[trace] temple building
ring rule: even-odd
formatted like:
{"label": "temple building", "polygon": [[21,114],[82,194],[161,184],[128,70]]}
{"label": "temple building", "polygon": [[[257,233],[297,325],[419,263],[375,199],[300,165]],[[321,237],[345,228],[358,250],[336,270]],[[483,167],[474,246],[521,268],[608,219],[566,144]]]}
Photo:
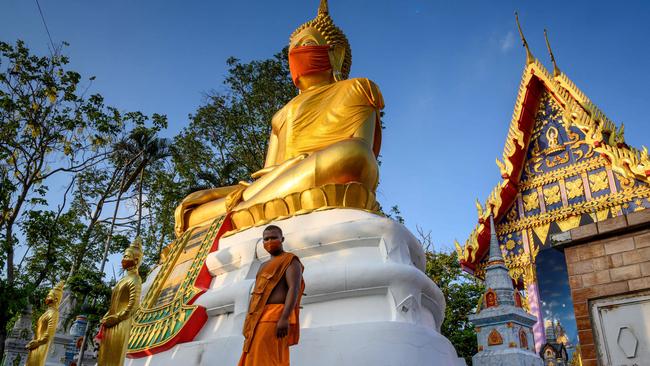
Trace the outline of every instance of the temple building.
{"label": "temple building", "polygon": [[494,216],[497,236],[509,273],[524,297],[524,308],[538,319],[533,327],[536,351],[540,352],[548,338],[544,328],[546,318],[559,320],[563,324],[564,340],[573,347],[565,347],[568,360],[585,365],[608,364],[631,364],[650,357],[649,323],[633,321],[650,315],[650,209],[650,161],[646,148],[639,150],[626,144],[623,125],[617,126],[558,68],[547,39],[547,44],[553,65],[551,72],[532,54],[519,28],[527,58],[501,160],[496,159],[502,178],[483,204],[477,202],[478,223],[463,245],[456,243],[462,268],[480,278],[484,278],[490,255],[490,215]]}

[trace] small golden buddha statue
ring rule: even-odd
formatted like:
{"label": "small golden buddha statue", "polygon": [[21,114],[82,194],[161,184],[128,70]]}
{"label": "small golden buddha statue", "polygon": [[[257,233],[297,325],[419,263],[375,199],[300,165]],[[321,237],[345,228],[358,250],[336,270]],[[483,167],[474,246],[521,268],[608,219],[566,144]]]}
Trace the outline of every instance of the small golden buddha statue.
{"label": "small golden buddha statue", "polygon": [[[178,236],[189,227],[201,224],[234,210],[233,220],[237,228],[242,217],[235,217],[236,212],[262,205],[268,219],[291,215],[292,207],[290,196],[319,187],[328,187],[332,193],[324,198],[299,196],[296,201],[313,200],[308,205],[313,208],[319,205],[336,206],[330,196],[347,196],[340,202],[362,202],[355,207],[372,209],[371,203],[365,208],[363,201],[374,203],[374,195],[378,182],[378,167],[376,159],[379,153],[381,141],[380,111],[384,106],[382,96],[377,86],[370,80],[363,78],[348,79],[351,65],[351,50],[346,37],[331,19],[326,0],[321,0],[317,17],[297,28],[290,37],[289,61],[292,78],[300,93],[275,114],[271,122],[272,128],[264,168],[251,175],[253,182],[242,182],[238,185],[198,191],[187,196],[177,208],[175,214],[175,230]],[[335,186],[344,186],[352,183],[361,188],[340,193]],[[259,225],[259,216],[249,218]]]}
{"label": "small golden buddha statue", "polygon": [[137,236],[134,242],[125,251],[121,263],[123,268],[126,272],[125,276],[119,280],[112,290],[111,301],[109,309],[105,316],[101,319],[101,327],[100,346],[97,363],[102,366],[123,366],[133,315],[139,307],[141,288],[141,279],[138,271],[143,255],[141,238]]}
{"label": "small golden buddha statue", "polygon": [[47,309],[39,318],[36,324],[34,339],[29,342],[26,347],[29,351],[26,366],[41,366],[45,364],[49,349],[54,337],[58,323],[59,315],[58,307],[63,294],[64,281],[60,281],[53,289],[51,289],[46,297],[45,302]]}

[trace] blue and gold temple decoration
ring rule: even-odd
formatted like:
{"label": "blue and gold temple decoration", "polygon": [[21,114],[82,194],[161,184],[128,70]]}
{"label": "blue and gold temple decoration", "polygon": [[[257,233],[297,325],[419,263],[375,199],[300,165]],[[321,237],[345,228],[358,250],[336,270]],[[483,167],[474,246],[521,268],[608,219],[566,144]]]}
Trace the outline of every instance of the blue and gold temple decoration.
{"label": "blue and gold temple decoration", "polygon": [[531,54],[520,27],[520,33],[526,52],[526,62],[501,159],[496,160],[502,179],[483,203],[477,201],[478,223],[464,244],[454,243],[463,269],[484,279],[490,240],[490,215],[494,217],[498,241],[508,271],[524,299],[522,307],[538,318],[533,330],[538,351],[544,338],[544,318],[560,316],[572,330],[573,351],[579,348],[564,254],[554,249],[550,239],[553,234],[625,214],[650,208],[650,161],[647,148],[637,149],[628,145],[625,140],[623,125],[618,126],[591,102],[586,96],[558,67],[547,40],[553,66],[552,74]]}
{"label": "blue and gold temple decoration", "polygon": [[[481,275],[481,263],[487,253],[489,241],[489,226],[487,219],[491,213],[495,215],[499,239],[506,258],[510,257],[513,264],[528,265],[534,263],[535,243],[547,244],[549,228],[554,224],[561,232],[578,226],[650,207],[650,161],[646,147],[637,150],[625,143],[623,126],[618,127],[602,113],[566,75],[560,72],[554,76],[534,57],[525,67],[505,145],[502,159],[496,159],[503,180],[496,186],[483,204],[477,202],[478,224],[463,245],[455,243],[462,265],[467,271]],[[510,268],[521,275],[524,269]],[[527,256],[532,258],[522,259],[517,256]],[[525,241],[529,241],[527,250]]]}

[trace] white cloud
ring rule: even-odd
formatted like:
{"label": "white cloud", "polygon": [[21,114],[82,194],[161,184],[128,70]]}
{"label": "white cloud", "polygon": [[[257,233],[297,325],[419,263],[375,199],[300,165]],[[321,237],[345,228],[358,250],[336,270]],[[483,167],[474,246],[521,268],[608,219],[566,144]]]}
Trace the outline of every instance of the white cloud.
{"label": "white cloud", "polygon": [[515,44],[515,37],[513,32],[509,31],[499,42],[501,51],[505,52],[511,49]]}

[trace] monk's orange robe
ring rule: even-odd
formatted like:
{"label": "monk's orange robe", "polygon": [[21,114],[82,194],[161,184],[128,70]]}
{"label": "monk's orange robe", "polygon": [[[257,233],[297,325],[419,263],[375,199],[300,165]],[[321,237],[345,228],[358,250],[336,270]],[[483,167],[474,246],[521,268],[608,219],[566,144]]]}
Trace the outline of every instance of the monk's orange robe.
{"label": "monk's orange robe", "polygon": [[244,324],[243,333],[245,340],[242,354],[238,366],[289,366],[289,347],[298,343],[299,339],[299,306],[304,286],[304,281],[301,282],[301,288],[294,311],[290,314],[288,335],[283,338],[278,338],[276,334],[276,326],[284,308],[284,304],[266,304],[271,292],[284,276],[286,270],[294,259],[299,260],[294,254],[285,252],[277,257],[273,257],[267,265],[257,274],[255,287],[250,299],[249,310]]}

